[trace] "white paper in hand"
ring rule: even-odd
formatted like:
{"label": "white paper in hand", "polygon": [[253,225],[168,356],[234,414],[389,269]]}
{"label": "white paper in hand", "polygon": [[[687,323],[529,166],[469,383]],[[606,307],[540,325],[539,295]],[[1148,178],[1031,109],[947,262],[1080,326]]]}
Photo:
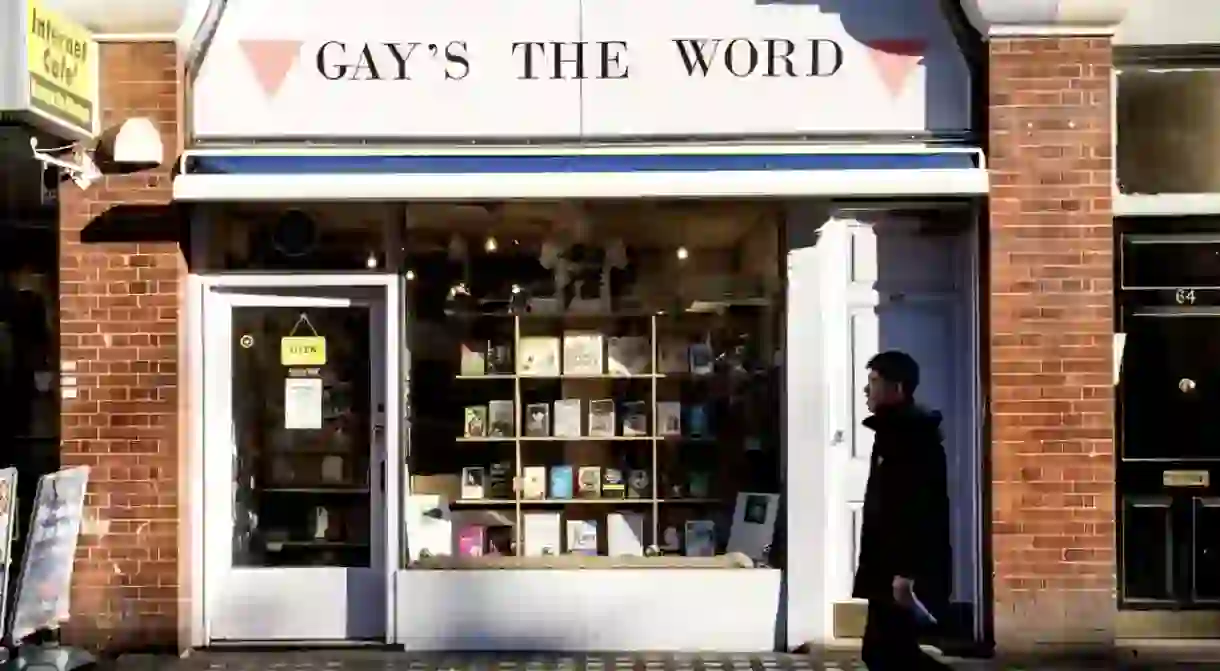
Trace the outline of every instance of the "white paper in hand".
{"label": "white paper in hand", "polygon": [[928,626],[939,624],[936,618],[914,592],[912,592],[912,606],[917,624]]}

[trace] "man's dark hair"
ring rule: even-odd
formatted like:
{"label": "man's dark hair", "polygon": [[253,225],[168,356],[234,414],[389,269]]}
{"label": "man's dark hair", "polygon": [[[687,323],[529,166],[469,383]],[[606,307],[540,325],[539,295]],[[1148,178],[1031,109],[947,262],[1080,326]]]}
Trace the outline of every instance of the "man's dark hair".
{"label": "man's dark hair", "polygon": [[904,352],[896,350],[890,350],[875,355],[867,362],[867,368],[875,372],[883,379],[891,383],[900,384],[904,392],[908,397],[912,397],[920,382],[920,373],[918,364],[912,357]]}

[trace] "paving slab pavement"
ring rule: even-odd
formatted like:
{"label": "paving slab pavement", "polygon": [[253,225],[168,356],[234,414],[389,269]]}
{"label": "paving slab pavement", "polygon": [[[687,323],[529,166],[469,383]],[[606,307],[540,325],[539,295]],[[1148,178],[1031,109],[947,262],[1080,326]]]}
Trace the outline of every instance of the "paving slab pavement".
{"label": "paving slab pavement", "polygon": [[[661,654],[632,652],[575,654],[506,652],[500,653],[417,653],[389,650],[316,650],[234,651],[197,651],[184,658],[162,656],[132,655],[120,657],[114,664],[114,671],[862,671],[866,669],[856,653],[835,651],[817,655],[765,654]],[[1220,659],[1204,661],[1177,661],[1159,656],[1151,661],[1128,658],[1112,660],[1067,661],[944,659],[952,668],[964,671],[1100,671],[1112,669],[1160,671],[1181,670],[1220,671]]]}

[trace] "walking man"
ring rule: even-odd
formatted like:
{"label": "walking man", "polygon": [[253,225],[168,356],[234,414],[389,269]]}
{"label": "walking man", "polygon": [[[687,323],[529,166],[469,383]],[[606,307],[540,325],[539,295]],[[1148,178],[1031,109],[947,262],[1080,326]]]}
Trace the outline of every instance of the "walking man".
{"label": "walking man", "polygon": [[924,410],[915,404],[914,395],[919,383],[919,366],[911,356],[899,351],[885,351],[868,361],[867,406],[871,414],[862,424],[875,433],[869,477],[865,495],[858,564],[852,596],[868,600],[867,622],[863,642],[863,659],[870,671],[916,671],[948,668],[919,649],[919,632],[931,622],[919,612],[923,604],[934,618],[943,622],[951,585],[951,559],[946,459],[940,427],[942,416],[937,412]]}

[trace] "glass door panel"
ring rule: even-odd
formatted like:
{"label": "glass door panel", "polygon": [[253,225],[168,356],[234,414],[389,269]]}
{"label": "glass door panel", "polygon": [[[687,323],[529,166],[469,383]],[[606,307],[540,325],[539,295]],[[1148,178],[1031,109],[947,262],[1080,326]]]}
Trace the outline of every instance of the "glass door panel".
{"label": "glass door panel", "polygon": [[[366,307],[320,308],[241,306],[233,308],[233,413],[236,437],[233,567],[271,567],[316,566],[371,567],[370,491],[371,388],[369,311]],[[325,364],[284,366],[281,339],[289,335],[308,337],[324,334]]]}

